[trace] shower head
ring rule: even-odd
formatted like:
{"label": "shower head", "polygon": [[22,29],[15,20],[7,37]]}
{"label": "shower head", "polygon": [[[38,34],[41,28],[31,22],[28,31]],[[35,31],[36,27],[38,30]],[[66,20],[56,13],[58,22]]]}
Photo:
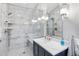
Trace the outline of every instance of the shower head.
{"label": "shower head", "polygon": [[12,15],[11,11],[10,13],[9,11],[8,16]]}

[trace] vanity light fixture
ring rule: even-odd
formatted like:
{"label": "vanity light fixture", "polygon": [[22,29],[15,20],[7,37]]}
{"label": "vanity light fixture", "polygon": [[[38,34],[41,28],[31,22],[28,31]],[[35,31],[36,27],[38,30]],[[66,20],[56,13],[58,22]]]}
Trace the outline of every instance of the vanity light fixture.
{"label": "vanity light fixture", "polygon": [[68,9],[66,8],[62,8],[60,11],[61,16],[66,17],[68,17],[69,13]]}
{"label": "vanity light fixture", "polygon": [[46,17],[45,20],[48,20],[48,17]]}
{"label": "vanity light fixture", "polygon": [[42,16],[41,19],[45,19],[45,16]]}
{"label": "vanity light fixture", "polygon": [[46,20],[47,22],[48,18],[47,16],[43,16],[37,19],[39,20],[37,21]]}
{"label": "vanity light fixture", "polygon": [[41,19],[46,20],[48,20],[48,17],[46,16],[42,16]]}
{"label": "vanity light fixture", "polygon": [[39,18],[38,18],[39,21],[43,19]]}
{"label": "vanity light fixture", "polygon": [[32,22],[35,23],[38,21],[33,19]]}

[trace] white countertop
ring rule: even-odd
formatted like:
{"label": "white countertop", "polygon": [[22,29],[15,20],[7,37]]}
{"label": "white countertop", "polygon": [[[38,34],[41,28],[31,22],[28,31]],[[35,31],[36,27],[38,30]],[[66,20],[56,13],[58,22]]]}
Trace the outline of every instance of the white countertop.
{"label": "white countertop", "polygon": [[45,39],[45,37],[36,39],[32,40],[34,41],[42,47],[47,51],[53,55],[55,55],[63,51],[68,48],[68,45],[65,44],[64,46],[61,45],[59,40],[55,38],[53,38],[50,40]]}

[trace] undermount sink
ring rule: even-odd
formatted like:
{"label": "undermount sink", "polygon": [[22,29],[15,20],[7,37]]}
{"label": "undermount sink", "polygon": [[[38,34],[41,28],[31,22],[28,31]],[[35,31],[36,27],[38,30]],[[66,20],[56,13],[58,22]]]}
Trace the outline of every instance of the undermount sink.
{"label": "undermount sink", "polygon": [[[42,38],[34,39],[35,42],[38,42],[39,45],[43,45],[44,47],[49,41],[45,39],[45,37]],[[40,39],[42,39],[40,40]],[[40,41],[40,42],[39,42]]]}

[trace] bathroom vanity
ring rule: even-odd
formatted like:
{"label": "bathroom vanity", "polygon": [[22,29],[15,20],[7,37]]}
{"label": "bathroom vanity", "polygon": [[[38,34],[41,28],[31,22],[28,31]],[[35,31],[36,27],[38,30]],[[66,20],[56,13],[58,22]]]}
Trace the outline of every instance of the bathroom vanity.
{"label": "bathroom vanity", "polygon": [[34,39],[33,42],[33,55],[36,56],[67,56],[68,49],[68,45],[65,44],[64,46],[61,45],[59,41],[60,40],[58,40],[54,38],[53,38],[50,40],[48,40],[43,37],[44,38]]}

